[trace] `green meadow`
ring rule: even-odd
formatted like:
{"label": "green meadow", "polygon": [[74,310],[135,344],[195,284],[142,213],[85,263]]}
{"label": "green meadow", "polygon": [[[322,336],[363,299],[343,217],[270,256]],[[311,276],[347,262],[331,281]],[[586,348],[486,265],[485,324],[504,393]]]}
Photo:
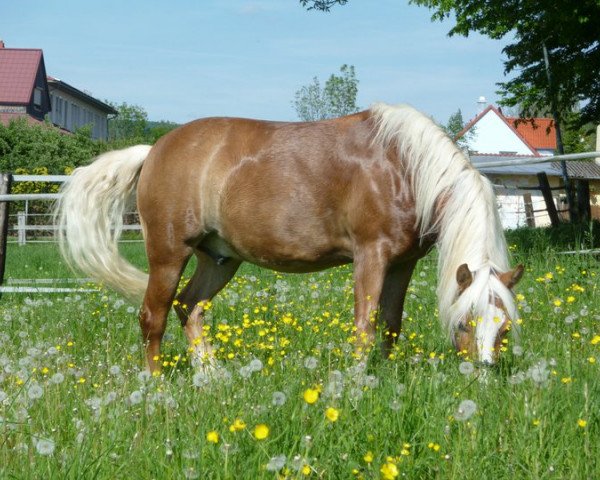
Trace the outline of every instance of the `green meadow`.
{"label": "green meadow", "polygon": [[[135,305],[100,287],[92,293],[5,293],[0,300],[0,479],[297,479],[301,478],[366,479],[476,479],[487,478],[567,479],[600,478],[600,315],[598,258],[590,255],[559,255],[550,247],[524,250],[520,244],[511,246],[514,261],[526,264],[526,275],[517,287],[519,338],[511,335],[497,367],[481,369],[469,359],[456,353],[439,325],[436,308],[436,252],[421,261],[411,282],[402,333],[391,359],[383,358],[377,346],[364,364],[354,358],[352,266],[303,275],[285,275],[244,265],[230,284],[208,305],[206,335],[217,349],[218,368],[209,374],[193,368],[179,322],[172,314],[163,346],[161,376],[146,373]],[[10,246],[8,252],[7,279],[72,277],[53,244]],[[142,244],[124,244],[123,251],[134,263],[145,265]]]}

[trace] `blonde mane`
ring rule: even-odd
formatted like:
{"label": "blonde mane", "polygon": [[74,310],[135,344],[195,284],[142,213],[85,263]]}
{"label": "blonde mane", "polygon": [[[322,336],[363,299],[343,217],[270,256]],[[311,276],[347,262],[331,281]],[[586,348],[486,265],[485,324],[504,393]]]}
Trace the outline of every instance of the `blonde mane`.
{"label": "blonde mane", "polygon": [[[491,183],[474,168],[466,157],[442,130],[428,117],[408,105],[391,106],[384,104],[374,104],[370,110],[377,125],[375,140],[387,145],[395,145],[399,158],[411,179],[416,211],[417,225],[421,238],[434,234],[439,252],[438,267],[438,287],[437,291],[441,321],[451,335],[468,312],[473,308],[475,315],[481,315],[492,298],[500,298],[510,316],[514,319],[515,307],[511,292],[496,277],[495,272],[505,272],[509,269],[507,248],[498,213],[495,195]],[[458,267],[465,262],[474,273],[474,282],[457,300],[458,290],[456,275]]]}

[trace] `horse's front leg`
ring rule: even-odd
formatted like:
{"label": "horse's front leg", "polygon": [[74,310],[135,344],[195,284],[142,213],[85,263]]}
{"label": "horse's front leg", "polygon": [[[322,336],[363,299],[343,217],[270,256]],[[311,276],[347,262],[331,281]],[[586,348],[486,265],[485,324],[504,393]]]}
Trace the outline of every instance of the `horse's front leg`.
{"label": "horse's front leg", "polygon": [[354,308],[356,332],[356,353],[360,356],[364,355],[373,345],[375,338],[378,305],[388,264],[388,258],[377,245],[370,248],[363,248],[354,257],[354,286],[355,304]]}
{"label": "horse's front leg", "polygon": [[387,329],[383,347],[385,355],[388,356],[397,340],[401,328],[403,309],[406,294],[411,277],[417,262],[417,258],[394,266],[390,268],[385,276],[382,292],[380,299],[380,318],[387,324]]}

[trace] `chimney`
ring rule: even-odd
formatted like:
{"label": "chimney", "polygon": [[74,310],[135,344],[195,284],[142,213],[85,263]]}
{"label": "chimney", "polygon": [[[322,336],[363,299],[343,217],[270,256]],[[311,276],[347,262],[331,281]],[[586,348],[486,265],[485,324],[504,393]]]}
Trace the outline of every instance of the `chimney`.
{"label": "chimney", "polygon": [[5,44],[3,40],[1,38],[0,41],[0,49],[1,49],[5,48]]}
{"label": "chimney", "polygon": [[477,114],[479,114],[483,112],[487,106],[487,101],[485,97],[486,96],[480,96],[477,102]]}

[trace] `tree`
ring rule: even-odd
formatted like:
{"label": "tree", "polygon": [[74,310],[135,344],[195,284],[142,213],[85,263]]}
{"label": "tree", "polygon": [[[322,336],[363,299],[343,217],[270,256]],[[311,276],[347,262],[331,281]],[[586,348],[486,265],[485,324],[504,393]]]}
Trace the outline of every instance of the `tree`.
{"label": "tree", "polygon": [[463,136],[457,139],[458,134],[464,129],[465,125],[461,111],[459,108],[455,113],[450,116],[447,125],[442,127],[450,137],[450,138],[454,140],[459,147],[465,150],[469,150],[469,145],[475,135],[475,127],[473,127]]}
{"label": "tree", "polygon": [[357,112],[359,110],[356,104],[356,99],[358,91],[358,81],[355,74],[354,66],[349,66],[345,64],[340,67],[340,75],[332,74],[326,82],[323,89],[317,77],[314,77],[312,83],[303,87],[296,92],[295,97],[294,104],[298,117],[304,121],[312,121],[342,116]]}
{"label": "tree", "polygon": [[329,11],[331,7],[337,4],[342,5],[346,4],[348,0],[300,0],[301,5],[309,10]]}
{"label": "tree", "polygon": [[600,15],[600,3],[596,0],[541,0],[500,0],[492,2],[485,0],[410,0],[416,4],[426,6],[434,10],[432,20],[442,20],[454,14],[456,24],[448,34],[468,36],[472,32],[478,32],[496,40],[512,34],[514,41],[502,50],[507,57],[505,64],[505,74],[516,73],[515,77],[499,84],[503,98],[500,103],[507,106],[521,105],[523,115],[528,116],[542,106],[549,106],[559,124],[577,103],[582,103],[580,124],[600,121],[600,45],[598,41],[598,19]]}
{"label": "tree", "polygon": [[109,104],[119,112],[116,117],[109,119],[108,126],[108,135],[110,141],[119,140],[132,140],[136,139],[143,140],[145,135],[148,121],[147,117],[147,113],[144,108],[137,105],[131,105],[124,102],[119,105],[106,100],[105,103]]}

